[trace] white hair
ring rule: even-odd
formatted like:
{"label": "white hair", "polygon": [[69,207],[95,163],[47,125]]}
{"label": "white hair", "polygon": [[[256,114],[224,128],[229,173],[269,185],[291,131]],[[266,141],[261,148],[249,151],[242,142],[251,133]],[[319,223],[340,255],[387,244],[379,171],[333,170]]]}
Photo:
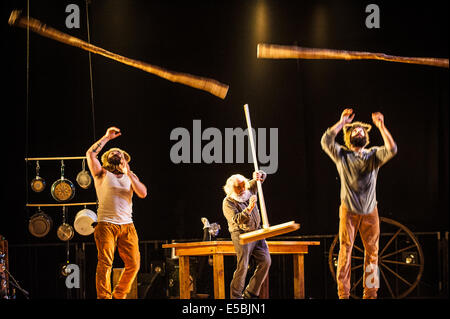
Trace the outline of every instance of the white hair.
{"label": "white hair", "polygon": [[227,179],[226,183],[223,187],[223,188],[225,192],[228,196],[233,194],[234,192],[234,186],[236,181],[245,181],[245,185],[246,189],[248,189],[250,185],[248,179],[240,174],[234,174]]}

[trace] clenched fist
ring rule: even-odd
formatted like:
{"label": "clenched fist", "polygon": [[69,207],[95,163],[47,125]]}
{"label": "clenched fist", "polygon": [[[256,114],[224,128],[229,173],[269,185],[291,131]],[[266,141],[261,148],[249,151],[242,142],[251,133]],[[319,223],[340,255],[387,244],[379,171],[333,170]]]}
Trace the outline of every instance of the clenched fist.
{"label": "clenched fist", "polygon": [[106,133],[105,136],[111,140],[121,135],[120,129],[116,127],[112,127],[108,128]]}
{"label": "clenched fist", "polygon": [[353,109],[349,108],[348,108],[344,110],[341,115],[340,122],[344,125],[351,123],[355,115],[353,112]]}
{"label": "clenched fist", "polygon": [[379,112],[374,112],[376,113],[372,113],[372,120],[374,124],[377,128],[384,126],[384,116],[383,114]]}
{"label": "clenched fist", "polygon": [[248,211],[249,213],[254,209],[256,205],[257,197],[256,195],[252,195],[249,200]]}

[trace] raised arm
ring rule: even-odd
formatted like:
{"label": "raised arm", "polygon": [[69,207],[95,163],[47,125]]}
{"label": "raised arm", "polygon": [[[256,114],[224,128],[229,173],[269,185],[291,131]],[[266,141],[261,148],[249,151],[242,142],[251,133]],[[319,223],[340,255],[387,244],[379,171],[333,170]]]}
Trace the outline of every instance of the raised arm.
{"label": "raised arm", "polygon": [[372,113],[372,119],[374,124],[379,130],[382,136],[384,143],[384,145],[388,151],[394,154],[398,153],[397,152],[397,145],[394,140],[392,136],[386,127],[384,122],[384,118],[383,114],[379,112],[374,112],[376,113]]}
{"label": "raised arm", "polygon": [[342,113],[339,121],[331,127],[330,126],[330,130],[334,135],[335,136],[340,132],[345,125],[351,123],[355,115],[353,112],[353,109],[349,108],[346,108]]}
{"label": "raised arm", "polygon": [[105,135],[96,142],[88,149],[86,153],[87,161],[88,166],[92,176],[97,177],[101,176],[103,173],[103,169],[101,164],[97,157],[99,153],[103,148],[107,142],[121,135],[119,128],[113,127],[109,127]]}
{"label": "raised arm", "polygon": [[257,193],[257,183],[258,179],[263,184],[267,176],[267,175],[268,174],[261,170],[253,172],[253,176],[252,174],[253,179],[249,181],[249,185],[250,185],[249,189],[253,192]]}
{"label": "raised arm", "polygon": [[322,148],[330,157],[334,161],[336,160],[338,151],[338,145],[335,141],[335,138],[342,129],[346,124],[351,123],[355,115],[353,112],[353,109],[347,108],[342,113],[339,121],[332,126],[326,130],[321,139],[321,144]]}

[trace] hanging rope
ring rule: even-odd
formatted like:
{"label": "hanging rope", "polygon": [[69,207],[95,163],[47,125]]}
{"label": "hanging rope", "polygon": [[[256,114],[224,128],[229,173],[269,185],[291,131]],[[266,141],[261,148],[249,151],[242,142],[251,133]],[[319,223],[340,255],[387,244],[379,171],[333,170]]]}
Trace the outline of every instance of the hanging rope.
{"label": "hanging rope", "polygon": [[[25,130],[25,157],[28,158],[29,146],[29,135],[28,137],[29,131],[29,41],[29,27],[28,25],[26,35],[26,95]],[[29,193],[28,186],[28,182],[29,178],[28,173],[28,164],[26,161],[25,174],[25,185],[27,185],[26,190],[26,202],[28,202]],[[27,0],[27,19],[29,19],[29,0]]]}
{"label": "hanging rope", "polygon": [[[89,60],[90,81],[90,89],[91,107],[92,119],[93,133],[93,137],[94,143],[97,139],[96,138],[95,116],[94,99],[93,86],[93,82],[92,63],[91,52],[88,52]],[[90,34],[89,13],[89,5],[91,1],[90,0],[86,0],[86,19],[87,31],[88,43],[91,43],[90,38]]]}

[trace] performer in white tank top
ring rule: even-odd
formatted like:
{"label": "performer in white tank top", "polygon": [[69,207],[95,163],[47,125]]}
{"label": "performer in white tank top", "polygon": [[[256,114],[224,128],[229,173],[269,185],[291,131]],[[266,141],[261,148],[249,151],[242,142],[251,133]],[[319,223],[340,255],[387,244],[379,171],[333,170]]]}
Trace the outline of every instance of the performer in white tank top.
{"label": "performer in white tank top", "polygon": [[[98,154],[107,142],[121,135],[120,130],[115,127],[110,127],[102,138],[90,147],[86,154],[88,166],[93,177],[98,201],[98,223],[95,227],[94,236],[98,253],[98,259],[96,273],[96,279],[97,299],[125,299],[131,288],[132,283],[136,277],[140,267],[139,241],[132,217],[132,200],[134,192],[140,198],[146,198],[148,189],[130,169],[129,164],[131,157],[127,152],[117,148],[113,148],[105,152],[101,158],[101,162],[97,159]],[[125,268],[116,286],[111,290],[110,278],[116,247],[124,264]]]}
{"label": "performer in white tank top", "polygon": [[133,190],[131,186],[131,182],[129,177],[125,175],[119,176],[108,171],[107,170],[100,184],[95,186],[98,200],[98,222],[108,222],[119,225],[132,223],[132,204]]}

